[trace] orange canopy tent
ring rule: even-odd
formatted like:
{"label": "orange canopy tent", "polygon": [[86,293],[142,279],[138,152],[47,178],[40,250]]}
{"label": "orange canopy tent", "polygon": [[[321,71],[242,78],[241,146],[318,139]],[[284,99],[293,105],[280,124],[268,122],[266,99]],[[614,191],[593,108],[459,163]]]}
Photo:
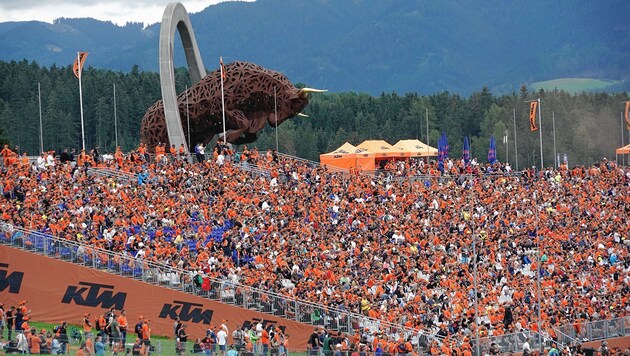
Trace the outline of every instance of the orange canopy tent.
{"label": "orange canopy tent", "polygon": [[347,142],[333,152],[322,154],[320,156],[320,164],[344,169],[355,168],[362,171],[367,170],[375,170],[375,157],[374,153],[368,151],[354,146]]}
{"label": "orange canopy tent", "polygon": [[403,150],[410,153],[412,157],[429,157],[438,155],[438,150],[418,140],[410,139],[408,140],[401,140],[397,142],[394,146]]}
{"label": "orange canopy tent", "polygon": [[374,153],[376,160],[385,160],[399,158],[411,158],[411,153],[400,148],[395,147],[383,140],[367,140],[356,146],[358,148],[362,148]]}
{"label": "orange canopy tent", "polygon": [[626,146],[616,149],[616,153],[617,155],[626,154],[630,154],[630,144],[626,145]]}

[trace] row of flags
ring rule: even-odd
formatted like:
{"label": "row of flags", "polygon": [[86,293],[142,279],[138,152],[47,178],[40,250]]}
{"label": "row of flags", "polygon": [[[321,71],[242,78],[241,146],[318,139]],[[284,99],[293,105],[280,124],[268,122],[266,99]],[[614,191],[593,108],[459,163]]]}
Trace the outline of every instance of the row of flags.
{"label": "row of flags", "polygon": [[[438,141],[438,168],[442,173],[444,170],[444,162],[449,156],[449,149],[448,140],[445,132],[442,133]],[[490,138],[490,144],[488,152],[488,161],[491,165],[497,162],[496,153],[496,141],[493,135]],[[468,137],[464,137],[464,141],[462,153],[462,158],[466,167],[470,164],[470,142]]]}

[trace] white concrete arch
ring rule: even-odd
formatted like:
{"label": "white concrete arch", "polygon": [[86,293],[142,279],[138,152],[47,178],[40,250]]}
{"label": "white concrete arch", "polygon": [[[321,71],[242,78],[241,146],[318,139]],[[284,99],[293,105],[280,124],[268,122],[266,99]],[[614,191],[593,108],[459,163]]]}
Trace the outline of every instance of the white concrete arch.
{"label": "white concrete arch", "polygon": [[179,112],[175,85],[173,52],[175,36],[175,31],[178,30],[182,42],[189,71],[193,85],[199,82],[206,74],[192,26],[187,11],[181,3],[169,3],[164,12],[160,28],[159,49],[159,61],[161,90],[167,131],[170,144],[180,147],[181,143],[189,150],[184,133]]}

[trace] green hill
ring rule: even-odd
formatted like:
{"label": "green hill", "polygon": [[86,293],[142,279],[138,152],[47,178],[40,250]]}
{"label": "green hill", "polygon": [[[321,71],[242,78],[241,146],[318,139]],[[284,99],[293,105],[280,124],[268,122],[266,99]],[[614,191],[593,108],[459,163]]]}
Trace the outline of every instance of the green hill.
{"label": "green hill", "polygon": [[531,87],[536,90],[544,89],[545,90],[555,90],[553,89],[562,90],[574,94],[584,92],[605,90],[613,86],[620,84],[620,81],[610,80],[605,80],[585,78],[561,78],[552,80],[537,82],[531,84]]}

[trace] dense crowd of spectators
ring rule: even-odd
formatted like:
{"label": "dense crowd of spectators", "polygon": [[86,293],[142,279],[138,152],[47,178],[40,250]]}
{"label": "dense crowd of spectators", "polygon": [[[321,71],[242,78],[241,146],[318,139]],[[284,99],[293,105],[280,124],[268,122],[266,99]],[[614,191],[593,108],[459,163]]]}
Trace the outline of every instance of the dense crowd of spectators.
{"label": "dense crowd of spectators", "polygon": [[[387,164],[388,174],[344,174],[274,153],[247,149],[237,153],[219,145],[199,162],[189,163],[177,151],[150,158],[143,149],[124,155],[119,150],[110,158],[83,159],[79,162],[43,159],[43,164],[14,160],[3,166],[1,216],[4,222],[135,256],[140,259],[201,272],[206,276],[235,282],[453,338],[479,332],[481,336],[506,334],[524,330],[539,330],[554,337],[554,326],[630,315],[630,169],[605,160],[592,166],[550,168],[542,172],[533,169],[516,174],[506,165],[464,167],[458,160],[447,162],[447,175],[437,176],[437,164],[410,160]],[[104,165],[135,174],[136,179],[128,183],[88,174],[86,165]],[[256,175],[241,166],[262,168],[269,175]],[[210,238],[213,229],[229,226],[221,236]],[[475,282],[479,314],[475,323]],[[539,297],[541,325],[537,325]],[[537,283],[540,272],[540,294]]]}

